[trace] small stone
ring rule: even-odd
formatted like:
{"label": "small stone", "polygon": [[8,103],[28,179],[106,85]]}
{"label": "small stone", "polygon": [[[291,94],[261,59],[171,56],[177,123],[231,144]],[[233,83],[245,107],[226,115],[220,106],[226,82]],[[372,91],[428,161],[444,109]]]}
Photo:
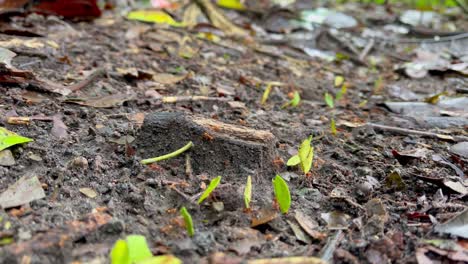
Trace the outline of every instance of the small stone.
{"label": "small stone", "polygon": [[86,188],[80,188],[79,191],[83,194],[89,198],[93,198],[97,197],[97,195],[96,191],[90,188],[84,187]]}
{"label": "small stone", "polygon": [[6,150],[0,151],[0,166],[12,166],[16,164],[16,163],[11,151],[8,149],[4,149]]}
{"label": "small stone", "polygon": [[222,202],[213,202],[212,206],[213,206],[214,209],[218,212],[222,212],[224,209],[224,203]]}
{"label": "small stone", "polygon": [[71,165],[73,168],[82,169],[87,169],[89,165],[87,159],[81,156],[77,156],[79,157],[76,157],[72,160]]}
{"label": "small stone", "polygon": [[30,160],[31,158],[31,160],[39,162],[43,160],[42,159],[39,155],[32,153],[34,152],[29,152],[27,155]]}

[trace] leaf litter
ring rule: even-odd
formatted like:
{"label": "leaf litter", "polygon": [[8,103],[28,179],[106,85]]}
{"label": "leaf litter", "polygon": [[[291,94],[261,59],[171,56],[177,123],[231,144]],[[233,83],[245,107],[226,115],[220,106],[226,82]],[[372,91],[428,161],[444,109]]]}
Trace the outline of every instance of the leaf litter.
{"label": "leaf litter", "polygon": [[[408,260],[433,261],[437,259],[463,261],[462,239],[467,190],[465,145],[466,141],[466,54],[462,36],[455,29],[467,28],[459,13],[445,14],[434,4],[434,13],[412,22],[406,17],[418,15],[407,4],[382,6],[353,3],[301,6],[300,1],[192,1],[186,5],[180,1],[153,1],[134,6],[109,5],[101,18],[78,23],[56,17],[30,14],[45,8],[69,18],[72,11],[81,19],[86,5],[91,9],[88,19],[102,16],[94,1],[55,1],[33,8],[36,3],[26,6],[23,16],[14,15],[3,24],[36,34],[32,36],[16,36],[22,30],[1,32],[11,35],[1,40],[0,59],[0,121],[2,126],[34,140],[33,145],[24,140],[3,141],[5,162],[0,162],[0,187],[8,221],[17,228],[11,229],[0,220],[0,236],[6,236],[6,246],[0,246],[0,259],[34,247],[38,256],[50,259],[60,259],[58,251],[78,261],[107,261],[114,241],[131,230],[146,237],[150,251],[143,256],[177,260],[173,255],[195,264],[211,259],[216,263],[247,261],[251,263],[320,263],[334,259],[351,261],[358,259],[376,263]],[[157,121],[147,118],[151,112],[189,112],[212,120],[206,133],[169,123],[163,133],[150,139],[159,145],[143,147],[141,132],[146,131]],[[152,153],[166,154],[194,138],[204,143],[173,158],[146,166],[136,162]],[[223,182],[209,195],[211,206],[198,206],[199,185],[223,174]],[[197,230],[188,236],[178,210],[183,207],[190,212],[192,224]],[[271,133],[267,149],[253,135],[260,130]],[[67,244],[69,239],[55,240],[58,230],[67,230],[67,237],[80,242]],[[39,176],[29,181],[14,183],[30,170]],[[270,183],[277,173],[288,182],[276,187]],[[252,148],[272,158],[248,158]],[[235,176],[225,170],[231,163],[240,164]],[[203,147],[219,143],[216,156]],[[246,126],[250,132],[228,141]],[[394,25],[399,13],[405,24]],[[211,161],[199,166],[200,155]],[[221,156],[242,149],[227,160]],[[221,121],[234,131],[218,125],[215,120]],[[49,245],[62,246],[61,250],[50,250]],[[285,254],[296,258],[272,258]],[[245,188],[248,175],[250,184],[253,188]],[[306,254],[323,258],[299,257]]]}

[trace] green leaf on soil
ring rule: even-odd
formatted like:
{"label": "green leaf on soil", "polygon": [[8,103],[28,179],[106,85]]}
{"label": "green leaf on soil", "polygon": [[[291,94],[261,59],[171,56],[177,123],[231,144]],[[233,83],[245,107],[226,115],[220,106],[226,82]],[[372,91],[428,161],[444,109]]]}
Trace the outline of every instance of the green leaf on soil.
{"label": "green leaf on soil", "polygon": [[0,151],[1,151],[5,149],[14,145],[25,143],[33,141],[33,139],[21,136],[13,132],[6,129],[7,128],[0,127]]}
{"label": "green leaf on soil", "polygon": [[288,213],[291,203],[291,198],[289,189],[287,184],[284,180],[280,175],[276,175],[276,177],[272,180],[273,184],[275,196],[280,208],[280,211],[284,214]]}
{"label": "green leaf on soil", "polygon": [[145,22],[149,22],[159,24],[167,24],[171,26],[178,27],[183,27],[184,25],[183,23],[175,21],[171,16],[163,11],[157,10],[135,10],[137,11],[132,11],[127,14],[127,19],[131,20],[135,20]]}
{"label": "green leaf on soil", "polygon": [[221,176],[218,176],[212,180],[207,188],[200,197],[197,203],[200,204],[207,198],[209,197],[209,196],[214,190],[217,187],[221,180]]}
{"label": "green leaf on soil", "polygon": [[326,103],[330,108],[334,108],[334,100],[332,95],[327,92],[326,94],[325,92],[324,98]]}
{"label": "green leaf on soil", "polygon": [[187,232],[190,237],[192,237],[195,233],[194,227],[191,215],[185,207],[182,207],[180,210],[180,212],[182,216],[184,219],[185,224]]}
{"label": "green leaf on soil", "polygon": [[250,207],[250,205],[252,193],[252,187],[251,176],[249,175],[247,179],[246,186],[244,192],[244,200],[245,206],[248,210]]}
{"label": "green leaf on soil", "polygon": [[394,171],[390,173],[385,180],[385,183],[388,188],[395,188],[399,190],[402,190],[406,188],[406,185],[403,180],[401,176],[397,171]]}
{"label": "green leaf on soil", "polygon": [[111,251],[110,256],[111,260],[111,264],[130,264],[129,252],[127,242],[124,240],[120,239],[115,242],[115,243]]}
{"label": "green leaf on soil", "polygon": [[336,136],[337,134],[336,123],[334,118],[331,119],[330,127],[332,135]]}
{"label": "green leaf on soil", "polygon": [[287,166],[294,166],[298,165],[301,161],[299,155],[295,155],[291,157],[287,162]]}
{"label": "green leaf on soil", "polygon": [[14,242],[14,238],[10,236],[5,236],[7,237],[0,238],[0,246],[3,246],[11,244]]}

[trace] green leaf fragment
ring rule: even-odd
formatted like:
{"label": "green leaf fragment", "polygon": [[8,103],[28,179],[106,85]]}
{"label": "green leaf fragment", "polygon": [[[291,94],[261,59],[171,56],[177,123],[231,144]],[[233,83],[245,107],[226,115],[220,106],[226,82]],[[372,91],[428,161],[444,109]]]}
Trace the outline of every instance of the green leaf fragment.
{"label": "green leaf fragment", "polygon": [[297,107],[299,104],[301,100],[301,98],[299,92],[295,91],[293,97],[294,98],[290,101],[290,105],[293,107]]}
{"label": "green leaf fragment", "polygon": [[264,91],[262,96],[261,103],[263,105],[265,104],[269,97],[269,95],[273,87],[272,83],[268,83],[267,86]]}
{"label": "green leaf fragment", "polygon": [[344,95],[345,93],[346,95],[347,89],[347,85],[345,84],[343,84],[340,90],[340,91],[337,92],[336,96],[335,100],[336,98],[336,102],[337,101],[341,100]]}
{"label": "green leaf fragment", "polygon": [[128,243],[124,240],[120,239],[115,242],[115,243],[111,251],[110,256],[111,260],[111,264],[130,264],[129,252],[127,244]]}
{"label": "green leaf fragment", "polygon": [[334,82],[334,86],[337,87],[341,86],[344,82],[344,80],[345,80],[343,76],[339,75],[335,77]]}
{"label": "green leaf fragment", "polygon": [[159,24],[165,24],[176,27],[182,27],[186,26],[183,23],[175,21],[171,16],[163,11],[157,10],[135,10],[137,11],[132,11],[127,14],[127,19],[131,20],[135,20],[145,22],[149,22]]}
{"label": "green leaf fragment", "polygon": [[325,92],[324,98],[326,103],[330,108],[334,108],[334,100],[332,95],[327,92],[326,94]]}
{"label": "green leaf fragment", "polygon": [[141,235],[130,235],[126,238],[128,249],[129,256],[131,263],[136,262],[144,260],[153,256],[149,248],[145,237]]}
{"label": "green leaf fragment", "polygon": [[287,162],[287,166],[294,166],[298,165],[301,161],[299,155],[295,155],[291,157]]}
{"label": "green leaf fragment", "polygon": [[218,0],[217,3],[220,6],[225,8],[237,10],[241,11],[246,10],[246,8],[242,3],[241,1],[237,0]]}
{"label": "green leaf fragment", "polygon": [[197,203],[200,204],[207,198],[209,197],[209,196],[218,185],[219,184],[221,180],[221,176],[218,176],[212,180],[207,188],[200,197]]}
{"label": "green leaf fragment", "polygon": [[333,136],[337,135],[336,123],[334,118],[332,118],[330,124],[330,128],[332,135],[335,135]]}
{"label": "green leaf fragment", "polygon": [[300,159],[300,163],[302,171],[306,174],[310,171],[312,165],[313,155],[314,157],[313,147],[311,147],[312,136],[308,136],[310,137],[308,138],[302,142],[299,148],[298,155]]}
{"label": "green leaf fragment", "polygon": [[291,198],[289,189],[287,184],[284,180],[280,175],[276,175],[276,177],[272,180],[273,184],[275,196],[280,208],[280,211],[284,214],[288,213],[291,203]]}
{"label": "green leaf fragment", "polygon": [[250,174],[247,178],[246,186],[244,192],[244,200],[245,206],[248,210],[250,207],[250,205],[252,193],[252,185],[251,178]]}
{"label": "green leaf fragment", "polygon": [[6,129],[7,128],[0,127],[0,151],[15,145],[30,142],[34,140],[32,139],[21,136],[13,132]]}
{"label": "green leaf fragment", "polygon": [[187,232],[190,237],[192,237],[195,233],[195,232],[191,215],[185,207],[182,207],[180,210],[180,212],[184,220],[186,227]]}

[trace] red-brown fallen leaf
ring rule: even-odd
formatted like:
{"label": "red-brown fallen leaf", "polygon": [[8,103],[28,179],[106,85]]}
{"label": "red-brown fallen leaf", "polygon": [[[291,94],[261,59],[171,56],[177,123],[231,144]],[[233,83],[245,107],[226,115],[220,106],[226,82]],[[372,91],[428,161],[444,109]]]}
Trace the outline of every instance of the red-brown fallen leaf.
{"label": "red-brown fallen leaf", "polygon": [[31,9],[31,11],[48,15],[56,15],[61,16],[67,18],[91,18],[100,17],[101,13],[96,0],[41,0],[38,4],[33,6]]}
{"label": "red-brown fallen leaf", "polygon": [[18,11],[23,12],[25,7],[28,11],[50,15],[56,15],[68,18],[74,18],[87,19],[99,17],[101,15],[101,11],[98,6],[96,0],[39,0],[35,1],[31,0],[0,0],[0,13],[6,13],[9,11]]}

